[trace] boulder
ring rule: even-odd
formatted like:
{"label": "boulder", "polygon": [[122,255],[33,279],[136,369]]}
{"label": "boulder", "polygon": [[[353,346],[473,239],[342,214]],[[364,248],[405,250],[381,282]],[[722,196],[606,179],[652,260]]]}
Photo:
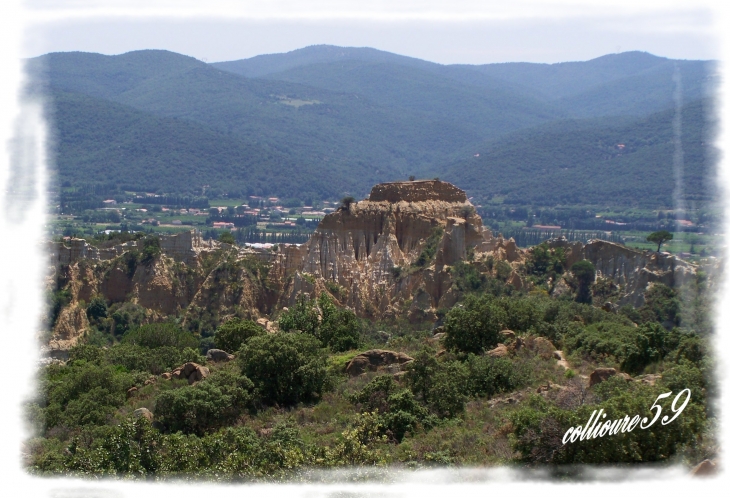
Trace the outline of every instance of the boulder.
{"label": "boulder", "polygon": [[515,339],[516,335],[513,331],[507,329],[500,331],[500,333],[499,333],[504,339],[506,341],[513,339]]}
{"label": "boulder", "polygon": [[143,417],[152,422],[153,418],[153,414],[152,413],[149,409],[145,408],[139,408],[135,410],[134,409],[133,415],[138,418]]}
{"label": "boulder", "polygon": [[712,476],[717,474],[717,465],[709,459],[706,459],[693,468],[689,475],[696,477],[701,477]]}
{"label": "boulder", "polygon": [[590,374],[589,381],[589,387],[596,385],[617,374],[617,371],[613,368],[597,368]]}
{"label": "boulder", "polygon": [[172,376],[170,372],[165,372],[160,375],[160,379],[161,378],[165,380],[169,380],[173,377]]}
{"label": "boulder", "polygon": [[375,371],[380,368],[395,364],[400,365],[413,361],[413,358],[403,353],[377,349],[367,351],[356,356],[347,364],[346,371],[350,377],[361,375],[367,371]]}
{"label": "boulder", "polygon": [[486,352],[486,355],[492,357],[505,357],[509,355],[509,351],[507,347],[503,344],[499,343],[495,348]]}
{"label": "boulder", "polygon": [[193,384],[209,376],[209,369],[194,362],[188,362],[172,371],[171,377],[177,379],[187,379],[189,384]]}
{"label": "boulder", "polygon": [[226,362],[231,360],[235,358],[235,355],[230,354],[220,349],[209,349],[206,354],[206,359],[210,361],[217,362],[222,362],[220,361]]}
{"label": "boulder", "polygon": [[133,396],[137,393],[138,389],[136,386],[132,386],[134,387],[129,388],[126,393],[127,398],[131,398]]}

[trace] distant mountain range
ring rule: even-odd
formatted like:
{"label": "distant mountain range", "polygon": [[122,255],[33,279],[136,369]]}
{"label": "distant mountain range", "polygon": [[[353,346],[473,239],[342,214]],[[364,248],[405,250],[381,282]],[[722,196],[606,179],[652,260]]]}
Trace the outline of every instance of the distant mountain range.
{"label": "distant mountain range", "polygon": [[210,64],[168,51],[148,50],[113,56],[85,53],[52,53],[28,61],[36,82],[50,97],[56,132],[58,176],[65,185],[114,184],[127,189],[186,194],[200,193],[205,185],[209,194],[272,195],[289,198],[338,198],[347,194],[363,197],[376,182],[435,175],[463,187],[478,203],[496,196],[515,203],[579,203],[665,207],[672,204],[675,106],[682,106],[681,138],[687,198],[708,201],[713,191],[705,180],[712,172],[711,126],[714,62],[672,60],[638,52],[608,55],[590,61],[547,64],[442,65],[368,48],[313,46],[285,53]]}

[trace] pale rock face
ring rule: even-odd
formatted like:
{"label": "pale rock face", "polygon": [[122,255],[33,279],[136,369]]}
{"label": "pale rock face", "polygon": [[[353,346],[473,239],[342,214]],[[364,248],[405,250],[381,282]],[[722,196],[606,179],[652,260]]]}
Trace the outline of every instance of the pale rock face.
{"label": "pale rock face", "polygon": [[[297,293],[317,291],[317,285],[303,281],[299,273],[304,272],[319,281],[332,281],[348,290],[345,304],[364,316],[382,316],[400,301],[409,299],[418,291],[419,307],[410,312],[431,319],[441,297],[451,288],[451,280],[446,267],[466,258],[468,248],[477,251],[493,239],[491,232],[483,227],[479,217],[463,191],[447,183],[435,181],[401,182],[376,185],[371,192],[369,199],[352,204],[349,209],[341,209],[326,216],[308,242],[297,248],[286,248],[278,261],[277,275],[293,276],[282,303],[292,304]],[[441,230],[442,235],[436,243],[433,259],[423,270],[394,279],[393,268],[407,269],[416,261],[431,235]]]}

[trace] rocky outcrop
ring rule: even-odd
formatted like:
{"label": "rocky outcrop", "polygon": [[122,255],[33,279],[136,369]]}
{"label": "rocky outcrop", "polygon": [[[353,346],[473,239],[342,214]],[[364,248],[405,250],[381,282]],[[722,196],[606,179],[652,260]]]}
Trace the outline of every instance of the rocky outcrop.
{"label": "rocky outcrop", "polygon": [[189,384],[192,384],[208,377],[210,372],[208,368],[193,362],[188,362],[177,368],[171,372],[171,378],[176,379],[187,379]]}
{"label": "rocky outcrop", "polygon": [[701,462],[691,470],[690,475],[693,477],[703,477],[714,476],[718,474],[717,466],[712,460],[706,459]]}
{"label": "rocky outcrop", "polygon": [[486,352],[485,354],[490,357],[497,358],[507,357],[509,354],[509,350],[506,345],[499,343],[496,347]]}
{"label": "rocky outcrop", "polygon": [[[644,292],[652,283],[661,283],[670,287],[679,287],[696,276],[697,267],[670,254],[632,249],[616,243],[595,239],[584,245],[580,242],[568,242],[564,237],[547,241],[550,248],[563,248],[566,252],[568,269],[577,261],[585,259],[595,265],[597,277],[610,278],[621,290],[621,296],[616,305],[630,304],[639,308],[644,302]],[[557,295],[566,291],[564,283],[559,282],[552,294]]]}
{"label": "rocky outcrop", "polygon": [[589,379],[589,387],[591,387],[606,380],[611,377],[616,375],[617,371],[613,368],[597,368],[590,374]]}
{"label": "rocky outcrop", "polygon": [[139,418],[144,418],[151,422],[152,422],[153,418],[153,414],[149,409],[142,407],[144,408],[139,408],[135,410],[134,409],[133,415],[134,417]]}
{"label": "rocky outcrop", "polygon": [[408,310],[417,320],[432,319],[440,299],[451,286],[451,279],[446,267],[466,258],[468,250],[481,250],[488,244],[494,244],[491,232],[482,226],[481,220],[461,190],[448,183],[434,180],[418,182],[400,182],[376,185],[368,198],[325,216],[308,242],[297,248],[287,248],[276,261],[277,273],[289,282],[280,302],[281,306],[292,305],[297,293],[314,291],[318,282],[330,281],[348,290],[346,296],[334,296],[340,303],[351,307],[361,316],[382,317],[388,309],[401,309],[402,303],[418,295],[418,308]]}
{"label": "rocky outcrop", "polygon": [[376,349],[359,354],[352,359],[346,366],[346,373],[351,377],[360,375],[368,371],[375,371],[393,365],[402,365],[413,361],[413,358],[403,353]]}
{"label": "rocky outcrop", "polygon": [[368,199],[373,202],[387,202],[391,203],[404,202],[415,202],[438,201],[457,203],[464,203],[468,202],[465,192],[449,183],[436,180],[422,180],[418,181],[382,183],[373,187]]}
{"label": "rocky outcrop", "polygon": [[235,355],[230,354],[225,351],[218,349],[209,349],[206,354],[206,358],[208,361],[219,362],[226,362],[235,359]]}

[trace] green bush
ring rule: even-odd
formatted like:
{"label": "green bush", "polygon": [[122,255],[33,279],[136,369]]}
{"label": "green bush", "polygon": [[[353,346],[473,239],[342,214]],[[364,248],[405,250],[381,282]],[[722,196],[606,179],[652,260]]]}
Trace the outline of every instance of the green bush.
{"label": "green bush", "polygon": [[126,332],[122,338],[122,343],[132,344],[148,348],[155,348],[168,346],[180,349],[198,347],[198,341],[193,334],[182,330],[175,325],[170,323],[153,323],[144,325]]}
{"label": "green bush", "polygon": [[310,300],[308,295],[304,293],[300,293],[297,297],[294,305],[281,315],[279,319],[279,327],[282,331],[287,332],[297,330],[311,335],[316,336],[321,317],[316,307],[316,301]]}
{"label": "green bush", "polygon": [[[661,393],[667,391],[662,387],[653,387],[638,383],[628,384],[624,382],[622,387],[614,389],[611,396],[598,404],[583,405],[573,409],[563,409],[538,396],[533,396],[509,417],[514,428],[513,447],[519,454],[522,461],[532,463],[555,464],[604,464],[666,461],[682,449],[696,444],[705,425],[705,417],[701,406],[691,401],[678,418],[669,424],[663,425],[658,421],[647,430],[636,427],[633,431],[570,443],[563,444],[562,439],[568,428],[586,424],[594,410],[603,409],[607,416],[604,420],[622,419],[626,416],[651,416],[649,409]],[[670,406],[678,391],[670,397],[659,401],[663,413],[672,414]]]}
{"label": "green bush", "polygon": [[302,293],[297,298],[295,305],[281,315],[279,322],[280,329],[287,332],[297,330],[314,336],[334,352],[341,352],[356,348],[360,343],[361,325],[354,312],[345,308],[338,308],[327,294],[322,294],[318,300],[309,299],[308,295]]}
{"label": "green bush", "polygon": [[675,290],[665,285],[658,283],[654,283],[644,294],[645,304],[638,310],[641,316],[643,322],[655,321],[663,324],[668,323],[675,325],[679,325],[681,321],[680,311],[681,303]]}
{"label": "green bush", "polygon": [[416,400],[411,390],[399,386],[390,375],[383,375],[375,378],[355,394],[350,396],[351,401],[360,405],[361,411],[374,414],[378,417],[378,434],[386,436],[400,443],[408,432],[412,434],[422,427],[427,428],[433,425],[433,421],[427,409]]}
{"label": "green bush", "polygon": [[442,363],[438,361],[432,353],[424,349],[415,354],[414,361],[408,364],[407,368],[408,372],[407,381],[412,392],[440,418],[451,418],[463,412],[466,399],[468,371],[464,365],[459,362],[450,362]]}
{"label": "green bush", "polygon": [[197,350],[188,347],[182,350],[173,346],[165,346],[149,348],[133,344],[118,344],[108,349],[105,356],[108,363],[122,366],[130,371],[142,371],[157,375],[171,370],[187,362],[204,363],[204,358],[199,355]]}
{"label": "green bush", "polygon": [[648,364],[660,361],[679,345],[680,339],[677,333],[671,333],[659,324],[654,322],[641,325],[635,332],[633,343],[625,346],[624,358],[621,364],[621,368],[626,371],[632,373],[640,373]]}
{"label": "green bush", "polygon": [[446,334],[444,344],[447,349],[478,354],[497,345],[499,338],[499,332],[504,328],[504,324],[508,322],[508,317],[503,308],[499,306],[491,296],[484,295],[480,297],[467,296],[462,306],[458,305],[450,310],[446,316],[444,327]]}
{"label": "green bush", "polygon": [[50,304],[49,323],[51,328],[53,327],[62,309],[68,305],[71,301],[71,293],[67,288],[53,292],[50,296]]}
{"label": "green bush", "polygon": [[161,254],[161,247],[159,237],[155,236],[149,236],[144,239],[142,243],[142,252],[141,261],[143,264],[147,264],[151,262]]}
{"label": "green bush", "polygon": [[[42,408],[45,430],[57,426],[75,427],[85,425],[103,425],[117,408],[123,404],[126,398],[126,390],[140,379],[133,374],[128,373],[122,368],[109,365],[96,364],[83,359],[75,359],[64,366],[52,366],[45,370],[41,378],[38,405]],[[86,349],[84,354],[91,357],[95,355],[91,349]]]}
{"label": "green bush", "polygon": [[160,422],[167,431],[201,435],[209,431],[233,422],[252,402],[253,383],[246,377],[230,371],[219,371],[195,385],[162,392],[157,398],[154,411],[156,421]]}
{"label": "green bush", "polygon": [[90,321],[94,321],[102,319],[107,317],[108,307],[105,299],[101,296],[96,296],[91,299],[89,306],[87,306],[86,313]]}
{"label": "green bush", "polygon": [[121,336],[131,329],[140,326],[145,319],[145,309],[137,304],[126,302],[118,306],[114,305],[110,308],[112,321],[112,325],[111,325],[114,335]]}
{"label": "green bush", "polygon": [[637,329],[631,326],[608,322],[599,322],[584,327],[574,327],[566,331],[563,340],[563,346],[567,353],[578,353],[585,358],[597,362],[606,362],[621,363],[624,359],[628,348],[633,344]]}
{"label": "green bush", "polygon": [[214,340],[215,347],[231,353],[238,351],[245,342],[249,339],[256,336],[265,334],[266,332],[263,328],[256,323],[250,320],[242,320],[236,317],[229,320],[219,326],[215,333]]}
{"label": "green bush", "polygon": [[279,333],[251,338],[241,349],[242,373],[253,382],[264,403],[290,406],[302,402],[310,402],[318,400],[328,384],[326,356],[319,341],[313,336],[302,333]]}
{"label": "green bush", "polygon": [[575,300],[580,303],[590,304],[592,301],[591,286],[594,282],[596,273],[594,265],[589,260],[580,260],[572,265],[570,269],[577,289]]}
{"label": "green bush", "polygon": [[468,372],[466,384],[466,389],[470,396],[479,397],[490,397],[500,393],[513,391],[527,384],[529,378],[522,372],[517,371],[512,361],[504,358],[495,358],[470,354],[465,362]]}
{"label": "green bush", "polygon": [[322,314],[322,321],[318,328],[316,336],[322,343],[326,345],[334,352],[342,352],[359,347],[360,341],[361,325],[357,317],[353,311],[349,309],[336,307],[330,298],[326,294],[322,294],[319,299],[319,304]]}

